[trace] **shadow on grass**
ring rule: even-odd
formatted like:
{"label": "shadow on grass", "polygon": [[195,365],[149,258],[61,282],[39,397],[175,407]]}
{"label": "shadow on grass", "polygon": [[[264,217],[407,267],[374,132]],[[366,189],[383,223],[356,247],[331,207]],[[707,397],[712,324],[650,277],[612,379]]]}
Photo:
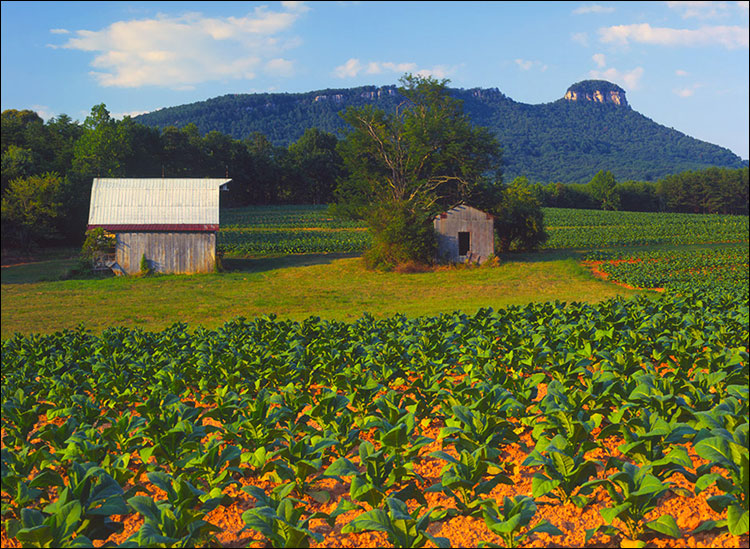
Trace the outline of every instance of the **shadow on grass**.
{"label": "shadow on grass", "polygon": [[322,253],[318,254],[301,254],[263,257],[249,258],[227,258],[221,259],[225,272],[246,272],[253,273],[269,271],[284,268],[309,266],[314,265],[329,264],[335,260],[345,258],[361,257],[361,253]]}

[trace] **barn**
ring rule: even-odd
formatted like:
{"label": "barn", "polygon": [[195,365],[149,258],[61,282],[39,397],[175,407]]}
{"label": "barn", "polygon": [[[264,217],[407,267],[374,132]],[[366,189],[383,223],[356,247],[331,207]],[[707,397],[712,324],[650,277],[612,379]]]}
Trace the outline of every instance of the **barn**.
{"label": "barn", "polygon": [[196,273],[213,272],[216,262],[216,238],[219,227],[219,206],[220,190],[224,190],[231,179],[167,178],[137,179],[126,178],[95,178],[92,184],[88,229],[100,227],[115,235],[115,251],[110,266],[118,274],[132,274],[140,272],[142,257],[146,259],[152,271],[162,273]]}
{"label": "barn", "polygon": [[434,217],[433,223],[437,240],[437,252],[438,260],[442,262],[469,262],[482,263],[494,255],[494,217],[489,214],[467,205],[460,205]]}

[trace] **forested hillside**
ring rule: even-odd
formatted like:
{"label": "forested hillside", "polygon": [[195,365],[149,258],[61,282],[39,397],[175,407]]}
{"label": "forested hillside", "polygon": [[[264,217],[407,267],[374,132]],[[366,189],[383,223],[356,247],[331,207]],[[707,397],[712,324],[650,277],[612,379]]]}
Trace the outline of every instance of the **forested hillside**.
{"label": "forested hillside", "polygon": [[[650,120],[626,105],[561,99],[547,104],[533,105],[515,102],[498,89],[451,89],[451,95],[464,101],[464,110],[475,124],[487,127],[496,134],[504,150],[504,172],[506,181],[523,175],[533,182],[586,183],[600,170],[609,170],[620,180],[654,181],[669,174],[715,166],[735,168],[745,165],[741,159],[729,150],[691,137]],[[338,113],[349,106],[359,107],[368,103],[386,110],[393,110],[402,100],[394,86],[379,87],[367,86],[348,89],[333,89],[297,94],[233,94],[186,105],[166,108],[136,117],[134,121],[154,127],[183,126],[194,122],[202,135],[214,129],[242,140],[255,131],[262,133],[275,145],[286,146],[300,138],[306,128],[315,127],[327,132],[337,133],[346,127]],[[587,81],[573,85],[570,89],[586,90]]]}

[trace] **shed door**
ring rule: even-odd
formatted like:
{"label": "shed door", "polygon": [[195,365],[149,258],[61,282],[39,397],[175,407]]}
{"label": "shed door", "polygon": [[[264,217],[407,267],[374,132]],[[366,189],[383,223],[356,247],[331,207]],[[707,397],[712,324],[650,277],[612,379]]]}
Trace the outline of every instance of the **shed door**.
{"label": "shed door", "polygon": [[458,232],[458,255],[463,256],[467,255],[470,249],[470,232]]}

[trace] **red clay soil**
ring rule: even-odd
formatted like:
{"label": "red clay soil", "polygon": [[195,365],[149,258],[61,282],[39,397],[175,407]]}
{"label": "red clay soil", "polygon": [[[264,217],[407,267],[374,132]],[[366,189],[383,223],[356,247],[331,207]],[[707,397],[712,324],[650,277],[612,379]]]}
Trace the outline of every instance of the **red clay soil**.
{"label": "red clay soil", "polygon": [[642,260],[628,260],[624,259],[622,260],[612,260],[606,261],[596,260],[583,261],[581,264],[589,268],[594,276],[625,288],[633,290],[647,290],[659,292],[664,292],[665,288],[640,288],[622,282],[611,280],[609,278],[609,274],[601,270],[600,266],[606,263],[612,264],[616,264],[625,262],[630,263],[637,263]]}
{"label": "red clay soil", "polygon": [[[538,512],[531,525],[545,518],[565,533],[560,538],[541,533],[531,536],[525,544],[530,547],[619,547],[623,539],[599,534],[584,542],[585,530],[604,523],[599,511],[610,503],[606,490],[599,488],[594,492],[592,501],[583,509],[548,498],[537,498]],[[240,531],[245,526],[241,514],[254,506],[253,497],[241,490],[241,486],[254,485],[266,490],[272,489],[276,484],[266,478],[239,478],[240,486],[230,486],[224,491],[233,501],[228,507],[218,507],[204,518],[221,529],[217,537],[221,547],[234,548],[263,545],[262,536],[253,530]],[[713,486],[697,496],[682,496],[669,491],[647,520],[652,520],[663,514],[672,514],[682,532],[690,532],[706,520],[720,520],[727,517],[712,510],[706,502],[707,498],[720,492]],[[529,432],[521,434],[521,443],[504,447],[500,459],[515,484],[511,486],[500,484],[489,495],[501,502],[504,496],[531,495],[532,475],[540,469],[520,466],[534,445]],[[342,534],[341,529],[362,511],[352,511],[338,517],[332,529],[322,518],[311,521],[310,529],[323,535],[324,541],[311,547],[389,547],[385,534],[377,532]],[[474,547],[483,541],[502,544],[501,539],[490,531],[481,518],[456,517],[430,526],[428,530],[432,535],[447,538],[453,547]],[[413,470],[425,479],[419,487],[423,490],[439,481],[445,462],[427,455],[440,449],[452,455],[457,455],[452,445],[442,446],[438,435],[443,424],[439,419],[423,420],[417,429],[419,433],[436,441],[421,449]],[[658,536],[649,540],[649,547],[748,547],[748,535],[733,536],[728,533],[705,532],[694,535],[687,534],[680,539]],[[307,496],[302,497],[309,512],[333,512],[342,496],[348,498],[348,478],[346,484],[334,479],[316,482],[315,489],[328,491],[331,495],[330,502],[322,504]],[[142,526],[143,520],[137,513],[112,519],[124,521],[124,530],[106,540],[114,544],[122,543]],[[611,456],[623,458],[616,448],[624,441],[616,436],[603,441],[605,447],[592,450],[586,457],[604,462]],[[453,507],[453,501],[440,493],[426,493],[428,506]],[[144,473],[137,481],[154,499],[165,499],[165,493],[149,482]],[[2,547],[21,547],[17,540],[9,539],[2,527],[0,542]],[[691,491],[693,486],[680,476],[676,475],[668,480]],[[687,449],[695,467],[705,463],[688,444]],[[141,462],[135,451],[130,465],[134,471]],[[377,445],[369,431],[359,437]],[[603,478],[615,471],[599,469],[598,477]],[[546,393],[546,385],[541,384],[537,401]],[[359,459],[356,454],[348,458],[356,465]],[[214,420],[203,418],[206,424],[217,424]],[[409,501],[410,510],[416,508],[416,502]],[[40,416],[40,425],[46,422],[46,416]],[[128,489],[134,484],[131,480],[123,489]],[[96,547],[103,545],[104,541],[96,541]],[[715,467],[714,472],[723,472]]]}

